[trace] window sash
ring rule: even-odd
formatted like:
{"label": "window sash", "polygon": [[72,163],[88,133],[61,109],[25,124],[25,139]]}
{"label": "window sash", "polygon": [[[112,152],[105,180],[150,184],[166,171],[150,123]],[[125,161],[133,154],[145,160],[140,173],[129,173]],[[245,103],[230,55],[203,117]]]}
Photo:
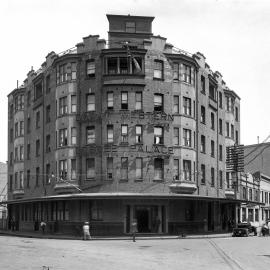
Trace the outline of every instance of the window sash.
{"label": "window sash", "polygon": [[93,60],[88,62],[87,63],[87,75],[91,75],[95,74],[95,61]]}
{"label": "window sash", "polygon": [[88,94],[87,97],[87,109],[88,113],[90,111],[95,111],[95,94]]}
{"label": "window sash", "polygon": [[155,60],[154,63],[154,78],[162,79],[163,77],[163,62],[161,61]]}
{"label": "window sash", "polygon": [[88,179],[95,178],[95,159],[93,158],[88,158],[90,159],[86,159],[86,165],[87,171],[86,178]]}
{"label": "window sash", "polygon": [[142,93],[138,92],[136,92],[135,95],[135,110],[141,110],[142,108]]}
{"label": "window sash", "polygon": [[71,98],[71,111],[72,113],[76,113],[77,111],[77,99],[76,95],[72,95]]}
{"label": "window sash", "polygon": [[76,179],[76,159],[71,159],[71,178],[72,180]]}
{"label": "window sash", "polygon": [[137,124],[135,129],[136,131],[136,143],[141,143],[142,141],[142,126],[139,126]]}
{"label": "window sash", "polygon": [[154,143],[157,144],[163,144],[163,128],[161,127],[154,127]]}
{"label": "window sash", "polygon": [[191,181],[191,161],[189,160],[183,160],[183,172],[184,180],[187,181]]}
{"label": "window sash", "polygon": [[90,144],[95,143],[95,127],[87,127],[87,144]]}
{"label": "window sash", "polygon": [[179,172],[179,159],[174,159],[174,180],[178,181],[179,179],[180,181]]}
{"label": "window sash", "polygon": [[179,145],[179,128],[174,128],[174,134],[173,141],[174,145]]}
{"label": "window sash", "polygon": [[154,162],[154,179],[157,180],[163,180],[164,178],[164,161],[161,159],[155,159]]}
{"label": "window sash", "polygon": [[179,96],[174,96],[173,112],[175,114],[179,114]]}
{"label": "window sash", "polygon": [[113,134],[113,126],[107,126],[107,142],[109,143],[113,143],[114,138],[112,137],[114,137]]}
{"label": "window sash", "polygon": [[183,145],[186,146],[191,147],[191,130],[185,129],[183,129]]}
{"label": "window sash", "polygon": [[107,107],[108,109],[112,109],[114,105],[113,94],[113,92],[108,92],[107,95]]}
{"label": "window sash", "polygon": [[122,158],[121,159],[121,179],[128,179],[128,158],[126,157]]}
{"label": "window sash", "polygon": [[77,128],[76,127],[72,127],[71,130],[71,143],[72,145],[76,145],[77,143]]}
{"label": "window sash", "polygon": [[107,179],[112,179],[113,177],[113,158],[111,157],[107,157]]}
{"label": "window sash", "polygon": [[142,158],[136,158],[136,179],[142,179],[142,172],[143,164],[142,160],[143,162]]}

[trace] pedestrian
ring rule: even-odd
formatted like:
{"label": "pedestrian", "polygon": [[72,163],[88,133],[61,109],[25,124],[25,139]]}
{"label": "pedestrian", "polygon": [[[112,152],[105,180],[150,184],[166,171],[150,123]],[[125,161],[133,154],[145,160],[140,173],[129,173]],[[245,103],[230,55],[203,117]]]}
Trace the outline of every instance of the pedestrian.
{"label": "pedestrian", "polygon": [[40,226],[42,230],[42,233],[45,234],[46,224],[47,226],[46,222],[42,221],[41,220]]}
{"label": "pedestrian", "polygon": [[90,233],[90,229],[89,222],[85,222],[83,226],[83,240],[90,240],[91,238]]}
{"label": "pedestrian", "polygon": [[137,221],[138,220],[134,219],[131,225],[131,230],[133,238],[133,242],[136,242],[136,233],[138,232],[137,225]]}

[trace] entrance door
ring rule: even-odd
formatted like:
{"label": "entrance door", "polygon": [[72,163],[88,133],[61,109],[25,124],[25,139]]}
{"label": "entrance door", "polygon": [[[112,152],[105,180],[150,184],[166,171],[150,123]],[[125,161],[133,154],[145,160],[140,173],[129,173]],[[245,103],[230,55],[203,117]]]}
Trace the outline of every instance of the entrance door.
{"label": "entrance door", "polygon": [[136,215],[137,223],[138,233],[148,233],[150,232],[149,223],[149,209],[145,208],[137,208],[136,211]]}

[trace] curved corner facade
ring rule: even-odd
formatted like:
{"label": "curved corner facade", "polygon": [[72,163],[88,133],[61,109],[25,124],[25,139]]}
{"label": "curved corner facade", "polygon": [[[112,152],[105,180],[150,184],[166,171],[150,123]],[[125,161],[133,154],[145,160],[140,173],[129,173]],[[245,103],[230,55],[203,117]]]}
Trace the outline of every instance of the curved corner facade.
{"label": "curved corner facade", "polygon": [[[17,122],[24,121],[26,130],[18,136],[9,136],[9,205],[10,217],[16,220],[18,230],[38,230],[40,220],[47,220],[49,231],[74,233],[83,221],[90,220],[93,235],[129,234],[131,222],[136,218],[139,233],[153,233],[176,234],[188,232],[223,231],[228,229],[228,220],[236,216],[237,193],[233,198],[227,195],[226,190],[231,189],[232,176],[226,172],[226,146],[240,143],[240,98],[226,86],[220,73],[212,71],[201,53],[191,54],[176,49],[163,38],[152,34],[152,17],[107,15],[110,25],[108,43],[97,36],[87,36],[74,48],[59,54],[49,53],[40,70],[29,72],[22,88],[16,89],[9,95],[9,133],[13,134]],[[18,94],[25,98],[24,106],[20,111],[13,110]],[[13,163],[15,150],[23,146],[22,158]]]}

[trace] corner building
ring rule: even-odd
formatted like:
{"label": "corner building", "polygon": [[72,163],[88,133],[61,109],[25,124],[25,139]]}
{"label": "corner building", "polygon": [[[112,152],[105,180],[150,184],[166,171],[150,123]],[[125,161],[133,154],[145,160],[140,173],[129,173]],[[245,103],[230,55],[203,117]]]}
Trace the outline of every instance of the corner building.
{"label": "corner building", "polygon": [[49,232],[74,233],[80,231],[82,222],[90,220],[92,235],[118,235],[130,233],[131,222],[136,218],[139,233],[174,234],[213,231],[227,231],[228,220],[237,218],[236,211],[240,205],[239,192],[232,186],[235,176],[225,170],[226,146],[240,143],[240,97],[227,87],[220,73],[212,71],[201,53],[191,54],[175,48],[162,37],[151,34],[153,17],[107,15],[109,23],[108,42],[97,35],[86,36],[76,47],[59,54],[52,52],[47,55],[46,60],[38,71],[30,70],[22,86],[9,94],[9,134],[8,157],[9,190],[8,195],[9,220],[13,219],[18,230],[39,230],[40,220],[46,220]]}

